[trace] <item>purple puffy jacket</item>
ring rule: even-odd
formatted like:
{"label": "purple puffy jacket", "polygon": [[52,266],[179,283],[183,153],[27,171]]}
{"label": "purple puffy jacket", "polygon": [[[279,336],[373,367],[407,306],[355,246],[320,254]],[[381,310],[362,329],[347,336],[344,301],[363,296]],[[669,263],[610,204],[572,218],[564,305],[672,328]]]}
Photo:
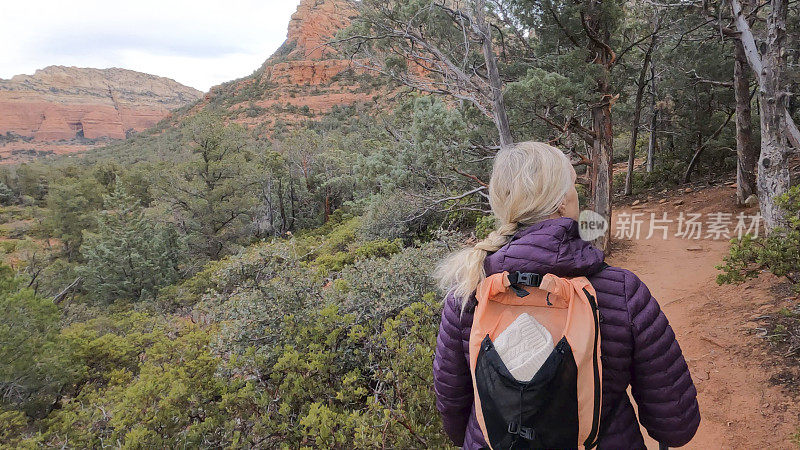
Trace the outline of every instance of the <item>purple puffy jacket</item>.
{"label": "purple puffy jacket", "polygon": [[[682,446],[690,441],[698,428],[700,417],[694,384],[676,338],[665,316],[645,285],[630,271],[604,265],[602,252],[578,237],[578,223],[568,217],[543,221],[518,231],[509,243],[486,258],[485,265],[487,275],[505,271],[549,273],[559,276],[586,276],[596,290],[600,313],[603,396],[599,449],[645,449],[644,443],[635,412],[626,391],[629,384],[638,407],[640,422],[655,440],[672,447]],[[466,449],[478,449],[486,445],[475,416],[472,383],[468,362],[468,345],[473,315],[470,306],[461,314],[462,301],[448,294],[444,306],[433,367],[437,409],[441,413],[445,430],[454,443]]]}

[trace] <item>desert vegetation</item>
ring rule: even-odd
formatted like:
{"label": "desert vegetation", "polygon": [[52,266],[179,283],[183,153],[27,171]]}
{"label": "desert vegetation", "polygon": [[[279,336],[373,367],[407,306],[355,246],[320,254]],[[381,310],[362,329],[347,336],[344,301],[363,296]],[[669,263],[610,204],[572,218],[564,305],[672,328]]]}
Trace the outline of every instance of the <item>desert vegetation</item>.
{"label": "desert vegetation", "polygon": [[[335,106],[323,114],[283,98],[270,109],[257,104],[275,89],[257,70],[244,87],[232,82],[218,87],[210,100],[186,107],[147,131],[74,158],[62,157],[0,167],[0,312],[0,442],[11,447],[447,448],[434,402],[431,367],[442,298],[430,276],[434,265],[447,253],[493,229],[486,192],[493,156],[504,143],[531,139],[548,141],[570,153],[580,176],[582,201],[610,218],[613,203],[663,190],[678,192],[688,180],[716,181],[736,177],[738,204],[759,200],[769,233],[734,241],[718,281],[738,284],[767,270],[798,285],[799,197],[794,164],[799,11],[797,3],[771,2],[475,1],[453,10],[449,1],[364,1],[358,3],[351,25],[330,38],[330,47],[361,62],[358,71],[339,75],[368,92],[387,92],[385,102]],[[240,117],[257,120],[286,110],[301,119],[243,125]],[[288,42],[278,53],[282,63],[296,46]],[[396,28],[410,24],[420,34],[402,35]],[[611,249],[607,237],[597,244]]]}

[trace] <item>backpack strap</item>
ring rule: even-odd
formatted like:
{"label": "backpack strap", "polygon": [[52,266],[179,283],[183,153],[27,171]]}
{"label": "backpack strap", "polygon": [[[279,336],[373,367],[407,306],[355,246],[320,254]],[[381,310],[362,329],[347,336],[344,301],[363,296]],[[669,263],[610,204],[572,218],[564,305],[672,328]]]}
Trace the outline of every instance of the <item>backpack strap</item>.
{"label": "backpack strap", "polygon": [[607,411],[602,411],[601,415],[602,415],[598,433],[598,439],[594,443],[592,447],[586,447],[589,448],[596,448],[599,444],[600,441],[604,436],[619,407],[623,402],[624,397],[620,397],[620,399]]}

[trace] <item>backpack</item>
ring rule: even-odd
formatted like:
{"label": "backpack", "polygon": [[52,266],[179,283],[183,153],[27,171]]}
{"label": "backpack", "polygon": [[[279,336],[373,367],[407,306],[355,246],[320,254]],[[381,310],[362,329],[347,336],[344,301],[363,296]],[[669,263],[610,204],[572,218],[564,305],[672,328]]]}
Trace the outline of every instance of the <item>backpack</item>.
{"label": "backpack", "polygon": [[601,382],[599,315],[593,287],[585,277],[566,278],[522,272],[503,272],[489,276],[477,287],[475,308],[469,344],[469,359],[474,391],[476,417],[488,446],[493,449],[524,448],[592,448],[598,444],[602,387]]}

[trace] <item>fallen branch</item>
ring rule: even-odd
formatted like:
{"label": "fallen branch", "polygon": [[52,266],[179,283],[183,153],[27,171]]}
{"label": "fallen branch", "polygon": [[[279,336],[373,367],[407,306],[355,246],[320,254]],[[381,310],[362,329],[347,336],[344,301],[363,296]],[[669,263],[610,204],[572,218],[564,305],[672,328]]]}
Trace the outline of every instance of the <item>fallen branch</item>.
{"label": "fallen branch", "polygon": [[82,277],[78,277],[69,285],[53,298],[53,303],[57,305],[61,303],[66,297],[80,286],[83,280]]}

